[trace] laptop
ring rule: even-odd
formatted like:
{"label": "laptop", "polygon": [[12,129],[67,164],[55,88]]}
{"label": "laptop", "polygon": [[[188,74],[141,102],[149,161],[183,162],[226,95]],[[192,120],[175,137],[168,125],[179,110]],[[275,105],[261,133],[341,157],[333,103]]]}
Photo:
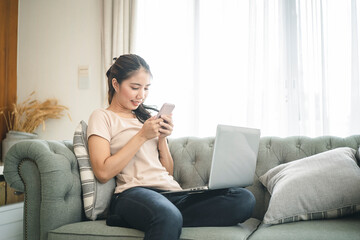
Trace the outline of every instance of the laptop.
{"label": "laptop", "polygon": [[208,186],[203,186],[173,191],[165,191],[160,193],[164,195],[182,193],[198,193],[208,190],[235,187],[246,187],[252,185],[253,183],[256,166],[260,137],[260,130],[258,129],[224,125],[218,125],[217,128],[212,159]]}

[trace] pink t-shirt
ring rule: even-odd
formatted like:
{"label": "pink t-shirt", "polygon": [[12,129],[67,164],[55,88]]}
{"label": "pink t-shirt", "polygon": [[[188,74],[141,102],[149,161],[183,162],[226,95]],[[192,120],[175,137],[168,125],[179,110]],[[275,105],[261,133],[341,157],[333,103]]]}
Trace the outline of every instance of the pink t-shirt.
{"label": "pink t-shirt", "polygon": [[[181,189],[180,185],[178,184],[162,165],[159,159],[159,155],[157,146],[158,142],[158,138],[154,138],[145,142],[133,158],[121,172],[116,177],[117,187],[116,185],[115,193],[119,193],[127,189],[138,186],[155,188],[165,190],[177,190]],[[101,109],[96,109],[91,115],[89,119],[87,133],[88,138],[92,135],[97,135],[109,141],[110,145],[110,151],[111,155],[115,154],[118,151],[134,136],[136,135],[143,125],[137,118],[124,118],[109,110]]]}

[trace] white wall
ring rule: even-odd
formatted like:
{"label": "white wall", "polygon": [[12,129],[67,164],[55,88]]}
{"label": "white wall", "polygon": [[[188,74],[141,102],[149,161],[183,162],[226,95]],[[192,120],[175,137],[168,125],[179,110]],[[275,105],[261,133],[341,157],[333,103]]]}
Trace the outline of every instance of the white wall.
{"label": "white wall", "polygon": [[[80,120],[86,120],[94,109],[101,107],[102,102],[101,89],[102,74],[101,69],[101,1],[94,0],[19,0],[18,61],[18,77],[17,88],[18,102],[26,99],[32,91],[36,91],[36,98],[42,101],[48,98],[57,98],[60,104],[67,106],[70,110],[72,121],[67,117],[59,119],[51,119],[46,121],[46,130],[42,131],[42,124],[36,131],[41,139],[54,140],[72,139],[74,131]],[[78,65],[89,65],[90,72],[89,76],[90,87],[84,90],[78,88]]]}

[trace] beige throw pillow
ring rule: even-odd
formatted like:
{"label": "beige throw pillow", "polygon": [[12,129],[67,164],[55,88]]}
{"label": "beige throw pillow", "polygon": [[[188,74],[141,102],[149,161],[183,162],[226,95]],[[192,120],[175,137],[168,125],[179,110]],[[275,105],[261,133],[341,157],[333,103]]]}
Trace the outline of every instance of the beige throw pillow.
{"label": "beige throw pillow", "polygon": [[360,211],[360,169],[356,162],[355,155],[356,151],[350,148],[338,148],[329,151],[277,166],[260,177],[260,180],[267,189],[271,195],[268,209],[262,221],[266,224],[277,224],[305,220],[332,218],[348,215]]}

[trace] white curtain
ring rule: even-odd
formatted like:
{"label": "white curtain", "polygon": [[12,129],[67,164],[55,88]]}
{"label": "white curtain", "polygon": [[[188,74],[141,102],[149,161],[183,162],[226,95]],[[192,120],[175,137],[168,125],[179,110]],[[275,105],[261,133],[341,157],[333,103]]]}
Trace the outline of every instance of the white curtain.
{"label": "white curtain", "polygon": [[292,39],[288,39],[286,33],[293,30],[287,26],[288,23],[286,18],[287,10],[283,1],[250,1],[249,12],[249,64],[249,74],[245,80],[248,84],[246,95],[247,101],[242,107],[247,110],[246,114],[247,120],[244,124],[249,125],[252,123],[262,130],[262,135],[270,135],[283,136],[289,134],[289,125],[292,119],[289,119],[288,110],[289,94],[287,90],[288,84],[287,80],[296,77],[291,70],[291,65],[286,64],[292,61],[291,56],[287,56],[287,50],[293,44]]}
{"label": "white curtain", "polygon": [[102,3],[103,20],[102,29],[102,51],[103,73],[104,78],[101,80],[103,84],[103,105],[107,106],[107,83],[105,75],[107,71],[113,62],[113,58],[125,54],[134,52],[135,45],[136,21],[136,12],[137,0],[103,0]]}
{"label": "white curtain", "polygon": [[359,59],[358,48],[359,15],[358,0],[253,0],[249,1],[223,0],[172,1],[160,0],[149,1],[139,0],[137,23],[137,46],[134,50],[146,59],[153,69],[154,81],[148,103],[159,105],[167,101],[174,102],[176,106],[174,114],[175,124],[174,136],[192,135],[199,136],[215,135],[216,124],[220,123],[261,128],[263,136],[267,135],[284,136],[297,135],[316,136],[327,135],[346,136],[360,133]]}
{"label": "white curtain", "polygon": [[334,0],[300,0],[296,1],[298,14],[297,18],[298,46],[298,85],[295,91],[299,99],[298,104],[299,120],[294,132],[302,133],[304,132],[310,135],[336,135],[345,136],[357,133],[360,133],[360,123],[359,106],[360,102],[359,89],[359,81],[358,28],[357,0],[338,1]]}
{"label": "white curtain", "polygon": [[159,109],[164,102],[174,103],[176,105],[173,116],[175,125],[173,136],[192,135],[197,131],[198,117],[197,109],[198,101],[197,82],[195,77],[196,71],[196,62],[194,53],[195,47],[195,30],[194,19],[195,17],[194,0],[173,0],[169,1],[159,0],[144,1],[140,0],[138,3],[136,34],[137,38],[137,45],[135,52],[144,58],[150,66],[154,78],[153,79],[150,88],[149,95],[145,103],[149,105],[156,105]]}

